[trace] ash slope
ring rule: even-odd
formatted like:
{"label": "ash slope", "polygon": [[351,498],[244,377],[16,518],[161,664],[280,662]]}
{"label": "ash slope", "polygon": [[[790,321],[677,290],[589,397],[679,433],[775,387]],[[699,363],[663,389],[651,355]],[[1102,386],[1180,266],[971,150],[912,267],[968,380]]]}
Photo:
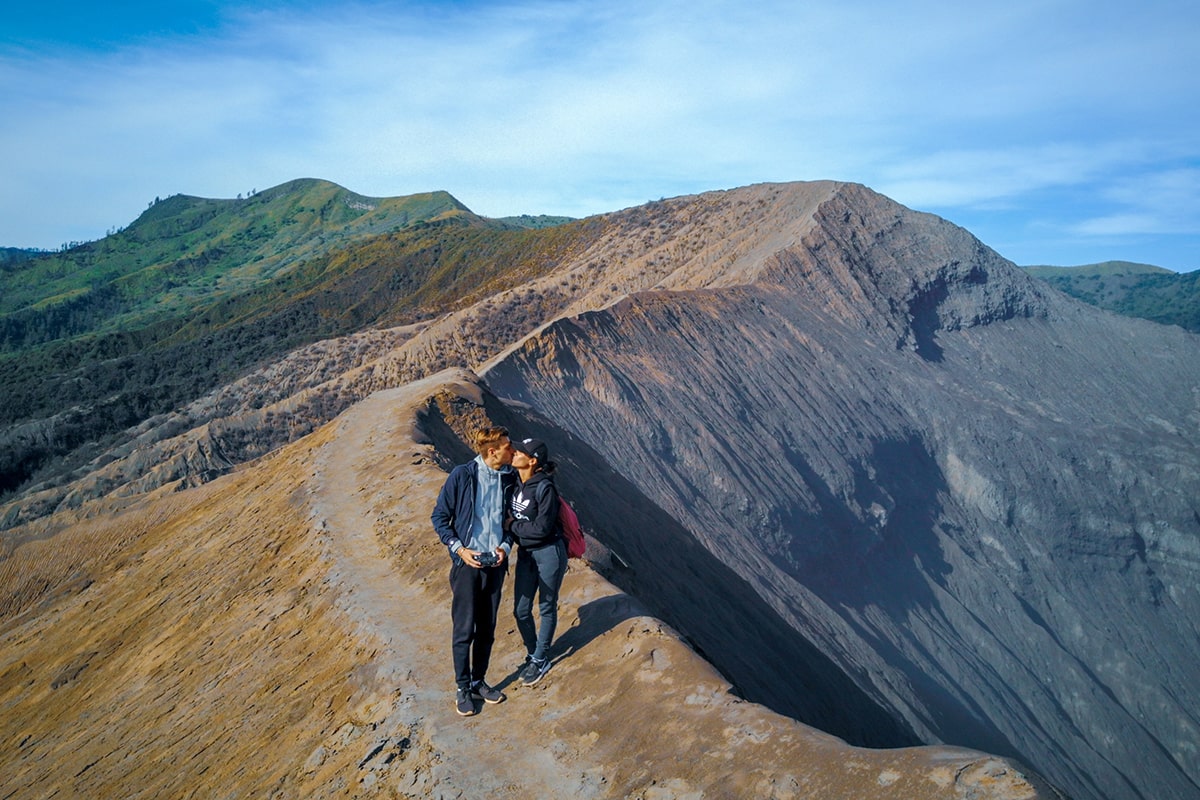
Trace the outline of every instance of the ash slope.
{"label": "ash slope", "polygon": [[[651,525],[613,525],[605,540],[627,563],[655,609],[690,635],[747,695],[855,742],[949,741],[1021,758],[1077,798],[1194,798],[1200,790],[1200,671],[1193,653],[1200,631],[1200,340],[1188,333],[1090,309],[1039,284],[960,229],[855,186],[837,186],[815,205],[797,209],[797,233],[717,289],[639,292],[609,308],[558,321],[491,365],[483,375],[497,395],[527,404],[597,451],[703,550],[646,548]],[[752,589],[759,602],[729,601],[723,586],[702,587],[730,610],[728,624],[716,625],[653,590],[660,573],[683,576],[712,557],[725,564]],[[829,696],[876,705],[882,715],[842,714]]]}

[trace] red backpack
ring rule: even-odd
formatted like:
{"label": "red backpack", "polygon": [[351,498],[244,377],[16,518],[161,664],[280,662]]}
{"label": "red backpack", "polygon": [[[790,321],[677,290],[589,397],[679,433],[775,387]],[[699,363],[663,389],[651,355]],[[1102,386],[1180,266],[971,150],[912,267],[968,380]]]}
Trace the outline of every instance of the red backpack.
{"label": "red backpack", "polygon": [[566,545],[568,558],[580,558],[584,555],[586,548],[586,542],[577,516],[572,507],[560,496],[560,505],[558,518]]}
{"label": "red backpack", "polygon": [[[569,503],[559,495],[559,511],[557,519],[567,550],[568,558],[582,558],[586,549],[586,543],[582,529],[575,511]],[[538,501],[541,502],[542,488],[547,484],[541,483],[538,489]]]}

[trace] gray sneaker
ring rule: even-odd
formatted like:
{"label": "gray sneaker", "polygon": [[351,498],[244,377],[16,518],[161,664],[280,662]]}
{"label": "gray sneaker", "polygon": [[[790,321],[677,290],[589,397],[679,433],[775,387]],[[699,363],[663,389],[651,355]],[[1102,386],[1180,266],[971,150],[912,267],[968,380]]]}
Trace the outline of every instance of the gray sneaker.
{"label": "gray sneaker", "polygon": [[456,693],[456,710],[459,715],[466,716],[477,714],[471,690],[459,687]]}
{"label": "gray sneaker", "polygon": [[539,660],[531,658],[522,671],[520,676],[523,684],[527,686],[531,686],[537,683],[549,670],[552,663],[550,659]]}
{"label": "gray sneaker", "polygon": [[502,702],[506,699],[506,695],[498,689],[490,686],[484,681],[480,680],[475,683],[471,690],[472,696],[482,700],[489,704],[496,704]]}

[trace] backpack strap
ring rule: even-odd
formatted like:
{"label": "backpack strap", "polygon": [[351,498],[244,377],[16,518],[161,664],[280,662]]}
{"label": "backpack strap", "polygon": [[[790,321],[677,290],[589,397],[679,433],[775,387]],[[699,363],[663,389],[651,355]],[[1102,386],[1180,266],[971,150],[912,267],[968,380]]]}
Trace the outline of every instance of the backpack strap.
{"label": "backpack strap", "polygon": [[[549,491],[549,484],[553,483],[553,479],[547,479],[538,483],[535,493],[535,497],[540,511],[544,502],[546,493]],[[563,525],[561,515],[556,515],[556,519],[555,526],[561,537]]]}
{"label": "backpack strap", "polygon": [[540,506],[545,498],[545,493],[549,491],[549,486],[553,484],[557,491],[557,487],[552,478],[547,477],[545,480],[539,482],[535,494],[535,498]]}

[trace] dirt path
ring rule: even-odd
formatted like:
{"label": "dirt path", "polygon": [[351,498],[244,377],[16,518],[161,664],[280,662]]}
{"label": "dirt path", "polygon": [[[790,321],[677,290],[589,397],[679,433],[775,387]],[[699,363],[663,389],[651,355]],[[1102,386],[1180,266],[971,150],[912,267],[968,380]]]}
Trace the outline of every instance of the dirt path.
{"label": "dirt path", "polygon": [[[412,441],[411,407],[428,396],[429,386],[418,383],[372,396],[339,419],[337,433],[315,456],[314,524],[323,532],[334,567],[331,577],[342,598],[341,604],[361,634],[380,643],[371,680],[381,694],[371,734],[376,737],[375,758],[381,762],[376,779],[390,783],[392,789],[415,796],[472,797],[526,796],[537,786],[537,796],[596,796],[581,776],[588,770],[574,759],[569,766],[560,764],[536,737],[545,702],[531,702],[534,690],[509,684],[507,702],[484,706],[476,717],[459,717],[454,708],[454,683],[449,656],[449,602],[396,570],[377,533],[382,524],[433,541],[426,502],[403,503],[405,496],[434,497],[446,474],[429,463],[413,464],[413,455],[427,448]],[[506,615],[510,581],[506,593],[489,682],[510,684],[521,651],[514,649]],[[444,560],[430,573],[429,582],[444,580],[449,564]],[[380,471],[401,470],[387,481]]]}

